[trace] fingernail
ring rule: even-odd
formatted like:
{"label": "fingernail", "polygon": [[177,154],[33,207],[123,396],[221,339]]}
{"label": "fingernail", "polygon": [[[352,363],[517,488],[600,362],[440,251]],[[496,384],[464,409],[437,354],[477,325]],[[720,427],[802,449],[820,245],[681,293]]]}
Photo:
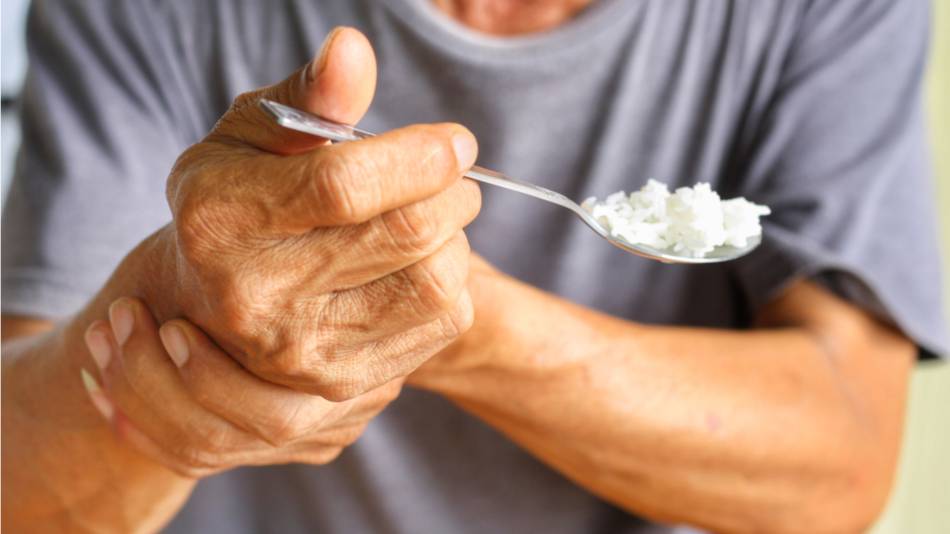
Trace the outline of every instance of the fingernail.
{"label": "fingernail", "polygon": [[119,346],[123,346],[131,334],[134,324],[134,315],[129,303],[122,299],[112,302],[109,308],[109,316],[114,335]]}
{"label": "fingernail", "polygon": [[453,135],[452,142],[459,170],[462,171],[469,169],[476,161],[478,147],[475,139],[469,132],[460,132]]}
{"label": "fingernail", "polygon": [[[100,371],[104,370],[108,365],[111,359],[112,353],[112,347],[105,333],[96,328],[91,328],[86,331],[84,338],[88,349],[96,365]],[[106,326],[103,321],[103,328]]]}
{"label": "fingernail", "polygon": [[326,37],[321,46],[320,53],[316,59],[312,61],[310,66],[307,70],[307,81],[310,82],[314,81],[319,75],[325,69],[331,44],[336,35],[344,28],[338,27],[332,30]]}
{"label": "fingernail", "polygon": [[115,408],[112,402],[108,399],[96,380],[87,370],[81,368],[80,372],[82,381],[85,389],[97,411],[107,420],[112,422],[115,412]]}
{"label": "fingernail", "polygon": [[172,325],[164,325],[159,332],[163,344],[167,352],[177,367],[181,368],[185,365],[189,358],[189,351],[187,342],[183,333],[179,327]]}

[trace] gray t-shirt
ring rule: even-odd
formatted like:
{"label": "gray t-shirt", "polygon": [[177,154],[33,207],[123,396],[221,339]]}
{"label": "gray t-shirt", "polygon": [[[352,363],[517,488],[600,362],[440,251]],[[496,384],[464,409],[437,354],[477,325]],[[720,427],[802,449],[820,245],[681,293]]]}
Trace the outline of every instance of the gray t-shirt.
{"label": "gray t-shirt", "polygon": [[[813,277],[907,333],[927,355],[947,353],[926,146],[919,93],[928,33],[927,0],[727,1],[599,0],[574,20],[555,30],[527,37],[495,38],[476,34],[442,17],[424,0],[347,0],[106,2],[36,1],[30,21],[31,68],[24,97],[24,146],[3,218],[3,311],[53,317],[70,314],[91,297],[127,250],[170,218],[163,195],[164,179],[177,154],[204,135],[238,92],[277,81],[309,59],[333,25],[353,25],[367,34],[376,49],[380,67],[377,97],[362,125],[380,131],[409,123],[450,120],[467,124],[481,140],[480,163],[579,198],[639,187],[651,176],[678,186],[706,180],[725,196],[741,195],[772,207],[763,245],[745,260],[723,265],[690,267],[648,262],[610,247],[561,209],[512,193],[483,186],[484,209],[468,232],[474,249],[503,270],[540,288],[623,318],[649,323],[746,328],[757,309],[797,276]],[[473,532],[666,532],[616,509],[549,469],[490,428],[439,397],[409,389],[332,465],[238,469],[203,481],[168,532]]]}

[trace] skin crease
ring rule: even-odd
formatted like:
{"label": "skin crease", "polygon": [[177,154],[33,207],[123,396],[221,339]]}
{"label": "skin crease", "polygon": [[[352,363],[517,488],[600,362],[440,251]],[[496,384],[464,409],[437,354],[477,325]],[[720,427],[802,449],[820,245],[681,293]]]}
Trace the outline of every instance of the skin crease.
{"label": "skin crease", "polygon": [[[376,370],[385,377],[354,392],[351,384],[336,391],[338,403],[307,394],[326,390],[326,384],[296,365],[274,370],[253,359],[255,335],[229,336],[210,313],[221,299],[192,304],[187,321],[178,318],[166,289],[204,295],[209,277],[163,272],[176,252],[174,229],[164,228],[133,251],[86,310],[60,325],[30,318],[3,317],[3,380],[3,526],[17,532],[38,521],[63,531],[154,531],[184,503],[197,476],[243,463],[327,462],[398,392],[402,375],[423,364],[408,376],[408,384],[440,393],[492,425],[578,484],[626,509],[656,520],[692,524],[722,532],[857,532],[866,528],[884,505],[898,453],[907,383],[915,347],[902,335],[814,284],[799,280],[760,312],[755,330],[734,331],[640,325],[587,310],[501,274],[476,256],[461,261],[467,250],[456,236],[467,216],[441,229],[423,215],[449,213],[473,194],[462,182],[450,183],[415,209],[390,211],[368,222],[331,229],[327,237],[341,243],[376,235],[373,223],[388,228],[428,228],[429,239],[415,240],[410,248],[433,254],[432,240],[458,251],[431,269],[457,297],[440,299],[452,334],[472,328],[432,359],[425,358],[455,337],[439,329],[438,341],[402,369]],[[477,30],[500,35],[550,29],[578,12],[587,2],[436,2],[440,9]],[[328,328],[353,335],[393,314],[413,276],[373,287],[364,294],[387,304],[377,308],[359,307],[360,298],[332,313]],[[276,138],[255,128],[234,127],[227,139],[201,149],[213,153],[239,145],[299,155],[314,148],[301,138]],[[344,120],[361,114],[373,93],[357,91],[357,103],[316,96],[306,92],[303,105]],[[90,337],[108,340],[110,363],[93,375],[104,390],[89,397],[78,378],[80,368],[97,371],[85,346]],[[351,59],[365,59],[351,41],[332,61],[320,89],[337,95]],[[190,358],[177,368],[157,328],[185,331]],[[223,377],[249,387],[236,413],[222,413],[233,392],[205,376]],[[350,287],[380,269],[372,264],[334,273]],[[256,125],[255,117],[232,113],[221,122]],[[93,406],[105,398],[116,410],[107,420]],[[398,137],[378,149],[380,155],[407,142]],[[240,327],[261,319],[255,316],[225,325]],[[192,150],[194,168],[208,153]],[[173,206],[177,193],[174,175],[169,186]],[[404,338],[389,345],[406,351]],[[270,421],[261,412],[285,416]],[[421,344],[432,332],[415,337]],[[158,281],[143,288],[142,279]]]}
{"label": "skin crease", "polygon": [[[474,138],[459,124],[414,125],[356,143],[333,145],[272,125],[255,104],[263,96],[347,122],[356,122],[369,106],[375,85],[375,58],[366,37],[352,29],[340,29],[329,35],[323,54],[281,83],[238,98],[206,138],[182,154],[168,178],[168,199],[174,219],[129,253],[94,299],[80,312],[44,334],[35,334],[53,324],[4,316],[3,325],[3,526],[19,533],[42,523],[52,530],[153,531],[168,520],[187,498],[196,478],[237,465],[300,462],[323,464],[333,459],[398,392],[403,377],[470,327],[474,315],[466,283],[470,252],[462,229],[481,208],[478,186],[460,177],[478,154]],[[192,343],[174,342],[175,323]],[[154,321],[172,329],[157,338]],[[186,315],[191,322],[166,322]]]}

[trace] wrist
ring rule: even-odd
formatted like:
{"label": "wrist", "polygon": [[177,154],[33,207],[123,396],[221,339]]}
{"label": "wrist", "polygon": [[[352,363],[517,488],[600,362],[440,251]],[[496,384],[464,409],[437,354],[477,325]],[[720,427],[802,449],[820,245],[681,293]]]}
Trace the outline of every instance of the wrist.
{"label": "wrist", "polygon": [[148,524],[152,521],[163,521],[179,506],[194,484],[139,453],[115,434],[111,425],[95,407],[81,377],[82,369],[98,378],[97,367],[85,345],[84,332],[93,321],[106,318],[109,304],[119,296],[154,291],[169,273],[160,260],[167,246],[153,235],[128,255],[107,283],[83,310],[47,333],[4,342],[2,384],[3,487],[11,489],[9,502],[4,497],[4,515],[9,511],[11,526],[42,518],[51,521],[55,518],[79,518],[106,531],[117,525],[117,531],[131,531],[130,517]]}
{"label": "wrist", "polygon": [[117,269],[104,292],[109,293],[110,301],[121,296],[140,298],[150,309],[155,317],[160,323],[181,315],[179,303],[183,288],[182,278],[183,272],[179,258],[177,237],[173,223],[169,223],[148,237],[129,253]]}
{"label": "wrist", "polygon": [[[531,383],[552,384],[561,380],[571,381],[592,372],[591,366],[598,363],[607,343],[621,332],[629,333],[631,328],[643,327],[577,305],[496,271],[481,270],[473,275],[470,285],[475,311],[475,321],[471,330],[452,345],[434,357],[409,378],[409,384],[458,400],[476,401],[510,387]],[[623,335],[631,355],[641,350],[633,345],[636,336]]]}
{"label": "wrist", "polygon": [[468,289],[474,308],[474,320],[471,328],[452,343],[434,356],[408,377],[407,383],[415,387],[443,393],[442,389],[453,383],[457,378],[466,376],[480,369],[492,366],[492,362],[498,358],[497,350],[500,339],[505,339],[506,311],[495,296],[507,280],[505,275],[491,268],[474,268],[470,275]]}
{"label": "wrist", "polygon": [[[165,295],[164,299],[153,299],[167,310],[174,291],[159,291],[162,286],[173,287],[173,262],[166,261],[170,249],[167,232],[163,229],[145,239],[125,257],[99,292],[75,315],[58,323],[54,329],[42,334],[5,341],[3,345],[3,426],[11,428],[11,432],[4,432],[4,456],[6,460],[8,437],[12,452],[19,451],[30,456],[32,462],[74,462],[83,460],[83,455],[100,448],[99,460],[107,460],[100,451],[122,445],[114,439],[111,428],[92,403],[81,378],[82,369],[98,378],[97,366],[84,342],[85,331],[94,321],[107,318],[109,304],[122,295]],[[69,447],[71,458],[59,457],[56,450],[64,446]]]}
{"label": "wrist", "polygon": [[475,310],[475,320],[471,329],[409,377],[408,384],[429,390],[460,402],[478,402],[494,396],[504,388],[528,381],[555,381],[560,375],[573,372],[587,352],[573,348],[572,333],[583,327],[570,312],[575,306],[492,268],[480,268],[472,272],[469,286]]}

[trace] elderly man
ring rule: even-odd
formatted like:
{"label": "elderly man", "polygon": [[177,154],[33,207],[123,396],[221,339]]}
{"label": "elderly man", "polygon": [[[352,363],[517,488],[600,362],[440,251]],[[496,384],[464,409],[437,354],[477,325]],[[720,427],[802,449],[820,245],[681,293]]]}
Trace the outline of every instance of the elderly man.
{"label": "elderly man", "polygon": [[[915,357],[945,352],[919,95],[929,17],[925,0],[731,1],[289,0],[285,2],[36,2],[31,17],[31,70],[24,96],[24,146],[3,221],[3,522],[9,531],[330,532],[666,532],[689,527],[738,532],[855,532],[869,526],[886,501],[899,448],[907,382]],[[579,198],[637,188],[651,175],[678,186],[707,180],[725,196],[742,195],[773,208],[761,247],[741,261],[706,267],[669,266],[640,259],[606,245],[560,209],[461,179],[480,151],[479,161]],[[263,97],[386,133],[365,141],[334,145],[272,125],[255,103]]]}

